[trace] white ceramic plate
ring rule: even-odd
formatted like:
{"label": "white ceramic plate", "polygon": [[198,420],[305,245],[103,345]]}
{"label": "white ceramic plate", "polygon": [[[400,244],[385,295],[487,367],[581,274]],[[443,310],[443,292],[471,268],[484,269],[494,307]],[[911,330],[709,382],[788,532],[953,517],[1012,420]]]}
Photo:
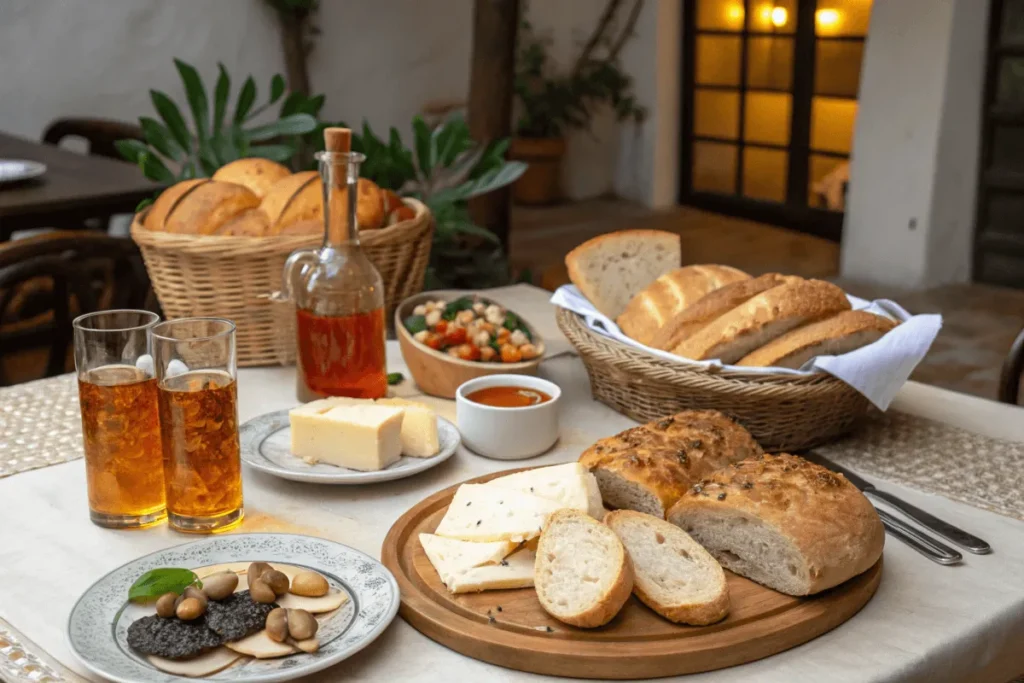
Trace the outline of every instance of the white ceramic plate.
{"label": "white ceramic plate", "polygon": [[[292,680],[332,666],[364,648],[380,635],[395,617],[400,603],[399,588],[392,574],[376,560],[350,547],[320,538],[288,534],[228,534],[208,538],[153,553],[121,566],[94,583],[80,598],[72,610],[67,627],[67,637],[72,649],[88,669],[105,678],[121,683],[179,683],[187,681],[207,681],[245,683],[267,683]],[[245,657],[217,673],[198,679],[177,676],[157,669],[127,645],[127,628],[134,620],[152,613],[152,608],[146,609],[127,602],[128,589],[144,572],[161,567],[180,567],[198,569],[216,564],[261,561],[307,567],[324,575],[332,586],[346,592],[350,599],[322,627],[318,634],[320,649],[314,654],[301,653],[281,658],[259,660]]]}
{"label": "white ceramic plate", "polygon": [[46,165],[35,161],[15,159],[0,159],[0,184],[17,182],[38,177],[44,174],[47,168]]}
{"label": "white ceramic plate", "polygon": [[288,409],[259,416],[243,424],[239,430],[242,461],[251,467],[285,479],[313,483],[344,485],[354,485],[388,481],[408,477],[436,466],[454,454],[460,442],[459,430],[451,422],[439,416],[438,421],[439,440],[441,449],[438,454],[429,458],[401,457],[399,461],[382,470],[365,472],[322,463],[311,465],[291,453],[290,446],[291,439]]}

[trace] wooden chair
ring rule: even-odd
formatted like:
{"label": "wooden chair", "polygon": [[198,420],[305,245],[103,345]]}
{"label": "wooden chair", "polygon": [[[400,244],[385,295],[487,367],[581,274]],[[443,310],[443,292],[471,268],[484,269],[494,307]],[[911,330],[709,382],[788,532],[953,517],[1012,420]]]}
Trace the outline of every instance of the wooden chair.
{"label": "wooden chair", "polygon": [[1002,402],[1016,405],[1018,402],[1021,378],[1022,373],[1024,373],[1024,328],[1019,333],[1011,346],[1010,352],[1004,362],[1001,373],[998,398]]}
{"label": "wooden chair", "polygon": [[73,368],[71,321],[79,314],[101,310],[123,308],[144,308],[156,310],[147,273],[137,247],[131,240],[94,232],[55,232],[0,244],[0,386],[64,373]]}
{"label": "wooden chair", "polygon": [[113,144],[118,140],[125,139],[144,140],[143,131],[138,125],[114,120],[83,118],[66,118],[53,121],[46,129],[43,135],[43,142],[57,146],[66,137],[81,137],[87,141],[89,147],[88,154],[123,160]]}

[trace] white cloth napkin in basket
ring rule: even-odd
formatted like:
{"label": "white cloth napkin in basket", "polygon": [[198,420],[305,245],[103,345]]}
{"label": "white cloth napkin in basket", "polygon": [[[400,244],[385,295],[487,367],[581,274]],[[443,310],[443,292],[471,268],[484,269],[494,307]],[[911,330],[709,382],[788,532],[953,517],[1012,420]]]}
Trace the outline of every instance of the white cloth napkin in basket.
{"label": "white cloth napkin in basket", "polygon": [[642,344],[624,335],[614,321],[601,314],[573,285],[564,285],[552,295],[551,303],[581,315],[589,328],[598,333],[663,359],[684,364],[694,364],[704,367],[721,367],[754,374],[784,374],[803,375],[823,371],[828,372],[860,392],[879,408],[885,410],[917,365],[925,356],[942,326],[942,317],[936,314],[911,315],[896,303],[885,299],[876,300],[871,302],[847,295],[854,310],[865,310],[896,320],[901,323],[875,343],[839,356],[818,356],[799,369],[724,366],[718,361],[693,361]]}

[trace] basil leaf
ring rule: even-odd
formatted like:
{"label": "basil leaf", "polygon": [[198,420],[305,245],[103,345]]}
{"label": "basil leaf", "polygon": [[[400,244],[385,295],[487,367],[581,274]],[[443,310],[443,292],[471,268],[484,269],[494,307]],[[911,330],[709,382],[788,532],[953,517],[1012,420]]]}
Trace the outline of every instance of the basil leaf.
{"label": "basil leaf", "polygon": [[404,375],[400,372],[396,372],[392,373],[387,373],[387,384],[390,386],[396,385],[405,380]]}
{"label": "basil leaf", "polygon": [[411,315],[405,319],[404,324],[408,332],[413,335],[421,331],[428,330],[424,315]]}
{"label": "basil leaf", "polygon": [[516,314],[507,310],[503,326],[508,330],[513,331],[520,328],[522,323]]}
{"label": "basil leaf", "polygon": [[168,592],[182,593],[187,587],[195,583],[201,588],[202,584],[198,580],[196,574],[190,570],[179,568],[158,568],[145,573],[129,588],[129,600],[136,601],[142,601],[156,598]]}
{"label": "basil leaf", "polygon": [[458,312],[472,309],[474,301],[471,297],[462,297],[447,304],[442,314],[442,318],[449,321],[454,320]]}

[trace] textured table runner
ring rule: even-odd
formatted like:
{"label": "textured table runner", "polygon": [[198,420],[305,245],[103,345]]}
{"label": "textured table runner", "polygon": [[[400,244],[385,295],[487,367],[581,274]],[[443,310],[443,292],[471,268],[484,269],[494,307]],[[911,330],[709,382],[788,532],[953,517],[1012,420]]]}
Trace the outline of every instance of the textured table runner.
{"label": "textured table runner", "polygon": [[83,449],[76,377],[72,373],[56,377],[25,383],[0,390],[0,478],[26,471],[64,462],[82,457]]}

